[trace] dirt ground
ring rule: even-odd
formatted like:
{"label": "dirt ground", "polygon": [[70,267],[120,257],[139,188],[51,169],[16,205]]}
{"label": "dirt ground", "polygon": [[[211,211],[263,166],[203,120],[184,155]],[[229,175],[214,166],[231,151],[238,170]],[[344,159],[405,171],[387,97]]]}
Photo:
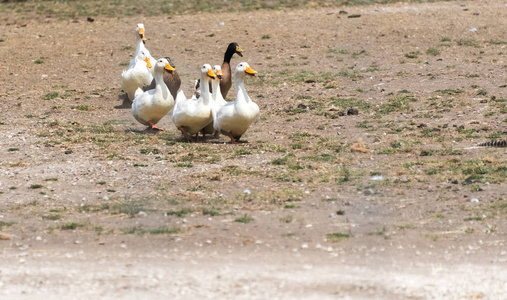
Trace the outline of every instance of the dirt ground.
{"label": "dirt ground", "polygon": [[[27,21],[5,14],[1,16],[0,129],[0,299],[236,299],[503,299],[507,293],[507,169],[505,148],[470,148],[480,142],[507,138],[506,52],[507,5],[501,0],[490,0],[294,10],[189,15],[172,17],[134,17],[61,20],[50,18]],[[233,146],[225,136],[187,144],[168,116],[159,123],[165,132],[151,132],[134,119],[120,89],[120,75],[134,52],[134,30],[138,22],[146,24],[147,47],[155,57],[171,56],[182,79],[182,88],[188,96],[201,64],[221,64],[227,43],[235,41],[245,50],[243,58],[233,56],[232,65],[246,60],[259,75],[246,81],[247,92],[260,105],[260,117],[245,134],[243,144]],[[352,144],[362,140],[370,152],[351,151]]]}

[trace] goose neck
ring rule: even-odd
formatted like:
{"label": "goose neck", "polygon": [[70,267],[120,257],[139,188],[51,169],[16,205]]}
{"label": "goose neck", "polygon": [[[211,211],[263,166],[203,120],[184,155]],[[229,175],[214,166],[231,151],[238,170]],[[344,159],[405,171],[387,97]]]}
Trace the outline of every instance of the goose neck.
{"label": "goose neck", "polygon": [[211,96],[209,90],[209,86],[210,80],[207,76],[203,76],[205,77],[201,78],[201,82],[203,83],[201,86],[201,91],[202,89],[201,96],[203,104],[208,105],[210,101]]}
{"label": "goose neck", "polygon": [[220,89],[220,84],[219,86],[220,80],[218,79],[216,79],[212,81],[212,97],[213,101],[216,101],[217,99],[218,94],[222,93],[221,92]]}
{"label": "goose neck", "polygon": [[144,45],[143,41],[139,38],[136,37],[136,48],[135,55],[137,56],[144,47]]}
{"label": "goose neck", "polygon": [[161,93],[163,98],[166,99],[168,96],[169,92],[168,88],[165,83],[163,79],[163,71],[162,73],[158,72],[155,72],[154,76],[156,85],[155,90],[156,88],[156,93]]}
{"label": "goose neck", "polygon": [[235,52],[234,49],[228,48],[224,55],[224,63],[230,63],[231,59]]}
{"label": "goose neck", "polygon": [[248,102],[250,98],[249,98],[244,85],[244,78],[243,78],[239,76],[235,76],[235,82],[234,80],[236,92],[237,94],[236,101],[243,101]]}

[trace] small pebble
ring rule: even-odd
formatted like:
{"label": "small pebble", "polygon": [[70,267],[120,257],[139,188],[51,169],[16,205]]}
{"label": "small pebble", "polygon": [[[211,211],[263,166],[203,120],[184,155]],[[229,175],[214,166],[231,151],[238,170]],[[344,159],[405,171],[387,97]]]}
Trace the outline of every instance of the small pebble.
{"label": "small pebble", "polygon": [[476,198],[472,198],[471,201],[473,203],[477,203],[480,201]]}

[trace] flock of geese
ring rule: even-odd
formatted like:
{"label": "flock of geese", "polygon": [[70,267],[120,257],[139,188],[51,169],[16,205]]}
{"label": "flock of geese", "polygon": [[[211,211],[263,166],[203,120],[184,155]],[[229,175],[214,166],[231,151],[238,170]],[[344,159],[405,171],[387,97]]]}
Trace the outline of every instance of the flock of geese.
{"label": "flock of geese", "polygon": [[121,85],[127,96],[132,102],[132,114],[138,122],[155,130],[165,130],[155,125],[172,110],[172,121],[188,141],[198,140],[201,132],[204,138],[207,133],[218,137],[220,133],[228,136],[235,145],[259,114],[259,107],[248,95],[244,85],[245,76],[255,76],[256,72],[245,62],[239,63],[234,71],[234,81],[236,96],[235,101],[227,102],[225,98],[232,85],[230,61],[234,53],[243,56],[241,47],[236,43],[229,44],[224,56],[224,63],[213,67],[209,64],[203,64],[200,70],[200,80],[196,81],[195,90],[191,98],[187,98],[182,90],[180,90],[181,80],[169,56],[155,60],[145,46],[145,29],[143,24],[137,24],[135,36],[136,48],[135,57],[131,60],[127,69],[122,72]]}

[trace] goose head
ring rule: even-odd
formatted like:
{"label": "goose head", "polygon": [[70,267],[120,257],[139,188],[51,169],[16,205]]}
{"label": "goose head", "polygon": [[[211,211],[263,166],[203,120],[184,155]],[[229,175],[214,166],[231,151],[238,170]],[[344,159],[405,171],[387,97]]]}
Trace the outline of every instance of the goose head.
{"label": "goose head", "polygon": [[220,65],[214,65],[213,67],[213,71],[216,75],[219,80],[223,79],[222,78],[222,70]]}
{"label": "goose head", "polygon": [[201,77],[204,81],[205,80],[209,81],[209,79],[215,79],[216,76],[212,69],[211,65],[207,64],[203,64],[201,68]]}
{"label": "goose head", "polygon": [[240,78],[242,79],[246,76],[255,76],[255,75],[257,72],[250,67],[248,63],[244,62],[242,62],[238,64],[235,70],[235,74],[236,78]]}
{"label": "goose head", "polygon": [[146,49],[142,50],[141,50],[138,55],[138,59],[143,61],[146,62],[146,66],[149,68],[153,68],[152,67],[150,60],[150,54],[148,50]]}
{"label": "goose head", "polygon": [[170,71],[174,71],[176,69],[170,65],[169,61],[165,58],[160,58],[157,62],[155,66],[155,72],[160,73],[158,74],[163,74],[164,70]]}
{"label": "goose head", "polygon": [[145,33],[144,24],[140,23],[137,25],[136,32],[136,39],[140,39],[144,44],[146,40]]}
{"label": "goose head", "polygon": [[224,55],[224,63],[230,63],[230,61],[233,55],[236,54],[237,54],[242,57],[243,55],[242,56],[243,49],[235,42],[229,44],[227,49]]}
{"label": "goose head", "polygon": [[237,54],[241,57],[243,57],[242,53],[244,50],[240,47],[238,43],[234,42],[232,43],[230,43],[226,52],[230,52],[232,57],[232,54]]}
{"label": "goose head", "polygon": [[166,68],[165,70],[169,72],[170,73],[174,73],[175,69],[175,65],[172,61],[170,57],[166,57],[164,58],[168,61],[169,65],[173,68],[170,70]]}

